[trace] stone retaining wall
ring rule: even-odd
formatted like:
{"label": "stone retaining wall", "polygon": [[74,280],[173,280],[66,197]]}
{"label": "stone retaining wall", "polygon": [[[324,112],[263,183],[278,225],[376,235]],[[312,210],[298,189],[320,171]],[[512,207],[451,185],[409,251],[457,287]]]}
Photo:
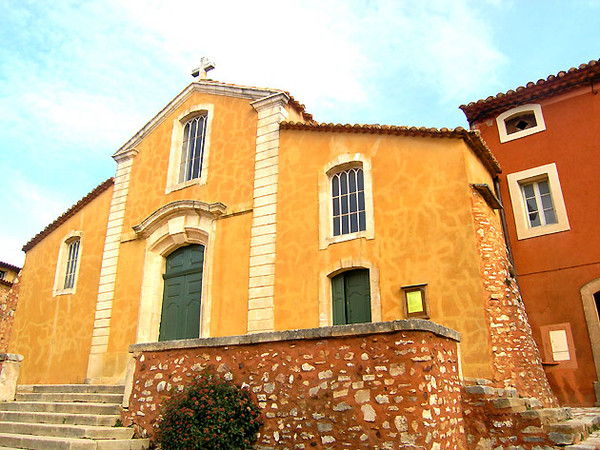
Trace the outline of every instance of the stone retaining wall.
{"label": "stone retaining wall", "polygon": [[516,388],[524,397],[536,397],[545,407],[557,407],[558,403],[552,391],[543,368],[540,354],[534,339],[517,281],[510,272],[510,262],[499,218],[480,195],[474,191],[472,197],[472,205],[480,255],[480,267],[484,288],[484,301],[491,343],[491,354],[494,372],[493,382],[496,387]]}
{"label": "stone retaining wall", "polygon": [[466,449],[461,402],[461,384],[458,365],[457,332],[424,320],[400,320],[398,321],[257,334],[224,338],[215,338],[135,345],[131,346],[135,364],[128,408],[122,413],[125,425],[136,424],[142,433],[152,437],[160,406],[173,389],[180,389],[202,371],[207,369],[237,384],[248,383],[262,411],[265,422],[258,441],[259,448],[367,448],[372,449],[395,448],[404,445],[430,449]]}

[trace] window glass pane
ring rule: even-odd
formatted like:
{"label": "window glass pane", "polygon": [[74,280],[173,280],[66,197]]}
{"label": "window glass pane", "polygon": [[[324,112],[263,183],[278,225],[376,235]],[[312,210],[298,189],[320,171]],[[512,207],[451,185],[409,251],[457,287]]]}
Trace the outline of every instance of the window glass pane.
{"label": "window glass pane", "polygon": [[558,222],[554,209],[551,209],[544,211],[545,219],[546,224],[553,224],[558,223]]}
{"label": "window glass pane", "polygon": [[354,213],[350,215],[350,232],[357,232],[358,230],[358,215],[355,213]]}
{"label": "window glass pane", "polygon": [[534,197],[534,191],[533,184],[527,184],[529,185],[525,185],[522,187],[525,194],[526,198],[529,198]]}
{"label": "window glass pane", "polygon": [[360,191],[364,190],[364,186],[363,171],[362,169],[357,169],[357,186]]}
{"label": "window glass pane", "polygon": [[527,207],[529,212],[535,212],[538,210],[537,203],[534,197],[531,199],[527,199]]}
{"label": "window glass pane", "polygon": [[346,234],[349,233],[349,219],[347,215],[341,217],[342,227],[342,234]]}
{"label": "window glass pane", "polygon": [[332,196],[336,197],[339,196],[339,175],[337,174],[332,177]]}
{"label": "window glass pane", "polygon": [[200,116],[191,120],[184,126],[179,181],[181,182],[199,178],[202,171],[202,163],[205,139],[205,132],[207,116]]}
{"label": "window glass pane", "polygon": [[347,172],[342,172],[340,175],[340,192],[342,195],[347,194],[348,190],[347,181]]}
{"label": "window glass pane", "polygon": [[353,170],[349,171],[348,175],[349,179],[349,192],[356,192],[357,189],[356,184],[356,172],[353,168]]}
{"label": "window glass pane", "polygon": [[356,212],[357,210],[357,195],[356,193],[352,193],[349,197],[350,212]]}
{"label": "window glass pane", "polygon": [[339,217],[335,217],[333,220],[334,232],[334,236],[337,236],[341,234],[340,223],[340,219]]}
{"label": "window glass pane", "polygon": [[339,198],[335,198],[332,200],[333,204],[333,213],[334,217],[340,215]]}
{"label": "window glass pane", "polygon": [[359,212],[359,231],[363,231],[366,230],[366,217],[364,209],[363,211]]}
{"label": "window glass pane", "polygon": [[540,194],[542,195],[551,193],[550,192],[549,187],[547,181],[541,181],[537,183],[539,188]]}
{"label": "window glass pane", "polygon": [[540,218],[538,213],[536,212],[529,214],[530,225],[533,227],[540,226],[541,224]]}
{"label": "window glass pane", "polygon": [[364,211],[365,209],[365,203],[364,192],[359,192],[358,195],[358,210],[360,211]]}
{"label": "window glass pane", "polygon": [[551,195],[550,194],[546,194],[541,196],[541,201],[543,210],[544,209],[553,208],[553,204]]}
{"label": "window glass pane", "polygon": [[341,198],[341,208],[342,214],[347,214],[348,212],[348,195],[343,195]]}

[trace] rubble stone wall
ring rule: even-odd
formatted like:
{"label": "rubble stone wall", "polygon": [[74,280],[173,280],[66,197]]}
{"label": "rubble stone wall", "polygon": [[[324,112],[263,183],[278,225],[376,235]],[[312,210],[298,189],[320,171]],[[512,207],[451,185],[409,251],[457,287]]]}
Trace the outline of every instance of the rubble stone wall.
{"label": "rubble stone wall", "polygon": [[481,196],[473,190],[472,201],[473,213],[481,264],[481,277],[484,284],[485,296],[484,300],[488,322],[494,373],[493,383],[497,387],[515,387],[524,397],[536,397],[544,406],[551,407],[559,406],[552,391],[543,368],[540,354],[534,339],[516,279],[510,273],[511,266],[499,216],[492,210]]}
{"label": "rubble stone wall", "polygon": [[8,345],[13,324],[15,311],[17,304],[19,284],[19,276],[12,283],[0,284],[0,353],[6,353],[8,349]]}
{"label": "rubble stone wall", "polygon": [[466,449],[461,401],[461,383],[458,365],[458,333],[426,320],[400,320],[398,321],[257,334],[244,336],[132,345],[135,364],[128,409],[123,410],[124,425],[135,424],[143,435],[153,436],[161,405],[173,390],[181,389],[205,369],[239,385],[247,383],[262,411],[265,422],[259,437],[258,449],[281,448],[366,448],[373,449],[396,448],[400,445],[432,449]]}

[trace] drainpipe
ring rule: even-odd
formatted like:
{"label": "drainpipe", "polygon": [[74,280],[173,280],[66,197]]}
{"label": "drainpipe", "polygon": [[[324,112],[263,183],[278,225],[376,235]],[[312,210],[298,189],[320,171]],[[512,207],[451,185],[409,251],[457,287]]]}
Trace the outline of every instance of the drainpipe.
{"label": "drainpipe", "polygon": [[506,219],[504,207],[501,195],[500,186],[500,182],[499,177],[496,176],[493,181],[494,181],[494,188],[495,194],[499,201],[502,206],[500,210],[500,216],[504,237],[505,243],[507,248],[509,260],[511,264],[510,274],[515,280],[518,287],[518,281],[515,269],[512,248],[509,237]]}

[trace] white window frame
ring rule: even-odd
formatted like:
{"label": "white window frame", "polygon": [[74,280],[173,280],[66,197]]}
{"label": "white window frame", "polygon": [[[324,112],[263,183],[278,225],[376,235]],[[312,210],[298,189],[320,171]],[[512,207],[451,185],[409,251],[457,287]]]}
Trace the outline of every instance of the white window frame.
{"label": "white window frame", "polygon": [[[332,244],[361,238],[374,239],[373,189],[372,186],[371,163],[370,159],[363,154],[357,153],[355,154],[346,154],[340,155],[323,167],[320,172],[319,181],[319,248],[324,249]],[[332,180],[332,176],[349,168],[362,168],[363,174],[365,205],[366,226],[365,230],[335,236],[333,230]]]}
{"label": "white window frame", "polygon": [[[165,193],[168,193],[194,185],[202,185],[206,184],[209,167],[209,159],[211,136],[212,120],[214,116],[214,106],[211,104],[196,104],[182,112],[173,122],[169,160]],[[200,177],[179,183],[181,162],[183,149],[183,133],[185,125],[192,119],[201,115],[207,115],[204,142],[204,148],[201,173]]]}
{"label": "white window frame", "polygon": [[[53,291],[53,296],[71,294],[75,294],[77,285],[79,272],[81,266],[82,250],[83,252],[82,231],[72,231],[63,238],[58,252]],[[65,288],[66,274],[68,262],[70,244],[76,240],[79,240],[79,245],[77,258],[74,270],[73,287]]]}
{"label": "white window frame", "polygon": [[[513,108],[499,115],[496,119],[497,126],[499,133],[500,142],[504,143],[540,132],[545,130],[546,126],[543,118],[542,109],[540,104],[528,104]],[[516,115],[522,114],[528,112],[534,113],[537,125],[533,127],[509,134],[508,134],[505,121]]]}
{"label": "white window frame", "polygon": [[[517,237],[520,240],[565,231],[570,230],[570,225],[559,179],[556,164],[553,163],[506,175],[509,190],[515,222]],[[522,186],[526,184],[545,179],[548,181],[549,188],[551,193],[557,219],[557,223],[532,227],[530,225],[527,208],[522,191]]]}

